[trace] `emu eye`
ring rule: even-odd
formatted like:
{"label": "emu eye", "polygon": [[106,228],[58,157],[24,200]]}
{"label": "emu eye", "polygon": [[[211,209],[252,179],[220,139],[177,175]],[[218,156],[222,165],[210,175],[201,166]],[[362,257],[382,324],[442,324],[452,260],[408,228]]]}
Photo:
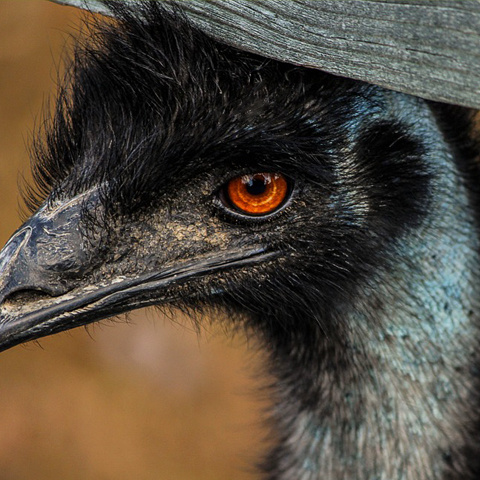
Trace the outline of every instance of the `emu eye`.
{"label": "emu eye", "polygon": [[284,205],[289,196],[291,190],[287,178],[281,174],[277,173],[257,173],[235,177],[230,180],[224,188],[222,201],[227,207],[232,208],[238,212],[252,216],[259,216],[272,213]]}

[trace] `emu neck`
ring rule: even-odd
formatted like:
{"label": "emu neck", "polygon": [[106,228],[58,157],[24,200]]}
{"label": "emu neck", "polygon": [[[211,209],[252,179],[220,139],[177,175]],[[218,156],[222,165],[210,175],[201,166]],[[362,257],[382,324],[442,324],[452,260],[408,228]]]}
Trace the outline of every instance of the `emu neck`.
{"label": "emu neck", "polygon": [[[475,369],[478,356],[478,275],[480,271],[477,241],[473,218],[469,218],[466,194],[457,204],[444,200],[433,206],[432,214],[422,227],[399,241],[392,255],[396,260],[359,288],[354,302],[340,303],[328,321],[341,325],[341,334],[335,336],[319,335],[314,352],[292,351],[289,362],[296,361],[295,375],[304,372],[296,378],[281,370],[278,419],[282,439],[280,445],[271,455],[268,468],[275,472],[270,479],[375,480],[463,480],[479,478],[468,452],[478,434],[473,424],[479,420],[477,400],[474,393],[478,388]],[[289,418],[281,418],[289,411]],[[456,184],[457,192],[463,188]]]}

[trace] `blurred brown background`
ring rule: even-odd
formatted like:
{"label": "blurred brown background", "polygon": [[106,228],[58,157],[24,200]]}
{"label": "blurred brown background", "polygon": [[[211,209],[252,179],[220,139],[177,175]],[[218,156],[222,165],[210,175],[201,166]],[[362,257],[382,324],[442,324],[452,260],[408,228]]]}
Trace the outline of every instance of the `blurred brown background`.
{"label": "blurred brown background", "polygon": [[[0,480],[85,479],[175,479],[256,479],[248,467],[260,457],[262,432],[260,427],[261,403],[251,379],[259,361],[241,337],[229,341],[221,330],[210,327],[199,338],[186,321],[181,326],[166,320],[153,311],[134,314],[131,323],[105,324],[88,330],[80,329],[41,340],[40,346],[32,344],[0,354]],[[27,145],[35,120],[48,96],[55,91],[56,68],[68,35],[78,29],[83,14],[74,9],[52,4],[43,0],[2,0],[0,4],[0,242],[2,246],[19,223],[18,172],[28,175]]]}

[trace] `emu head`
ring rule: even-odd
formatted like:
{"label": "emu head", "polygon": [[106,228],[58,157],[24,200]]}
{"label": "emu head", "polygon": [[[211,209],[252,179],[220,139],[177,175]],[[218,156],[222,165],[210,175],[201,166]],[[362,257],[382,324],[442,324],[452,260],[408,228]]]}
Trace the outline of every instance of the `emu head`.
{"label": "emu head", "polygon": [[[153,6],[138,18],[125,11],[123,27],[102,27],[96,42],[77,51],[68,84],[62,92],[52,127],[47,133],[45,145],[38,142],[34,167],[37,189],[28,200],[38,210],[11,239],[1,256],[2,340],[4,347],[147,305],[173,304],[224,307],[286,332],[308,327],[296,319],[299,310],[306,309],[317,320],[375,264],[381,246],[394,240],[403,229],[415,225],[427,204],[430,175],[425,144],[437,134],[428,118],[419,120],[422,105],[410,98],[396,97],[375,87],[260,58],[217,44],[176,17],[171,18]],[[238,180],[238,194],[246,199],[233,199],[231,185]],[[395,112],[395,103],[408,110]]]}
{"label": "emu head", "polygon": [[[402,362],[420,348],[407,336],[437,309],[443,332],[463,321],[461,316],[444,326],[443,295],[451,286],[475,284],[465,265],[477,265],[475,223],[471,210],[472,196],[463,177],[473,155],[467,144],[461,147],[449,140],[468,124],[458,114],[454,135],[447,136],[442,108],[413,97],[315,71],[272,61],[216,43],[189,25],[180,15],[167,15],[153,3],[137,13],[116,6],[120,25],[99,27],[93,43],[78,48],[51,127],[37,146],[34,168],[37,189],[29,197],[35,213],[13,236],[0,255],[0,349],[149,305],[218,310],[255,332],[271,353],[273,370],[283,381],[284,397],[299,399],[291,416],[320,409],[321,401],[328,393],[331,411],[336,386],[358,381],[366,391],[364,372],[383,364],[381,338],[399,342],[391,350]],[[455,290],[451,308],[468,311],[469,299]],[[338,411],[346,412],[346,398],[339,396]],[[444,339],[440,333],[429,341],[440,346]],[[280,449],[274,456],[277,466],[283,459]],[[377,471],[367,461],[364,471]],[[434,437],[425,426],[425,439]],[[438,442],[446,449],[443,432]],[[434,355],[427,349],[425,363]],[[359,405],[366,399],[358,393]]]}

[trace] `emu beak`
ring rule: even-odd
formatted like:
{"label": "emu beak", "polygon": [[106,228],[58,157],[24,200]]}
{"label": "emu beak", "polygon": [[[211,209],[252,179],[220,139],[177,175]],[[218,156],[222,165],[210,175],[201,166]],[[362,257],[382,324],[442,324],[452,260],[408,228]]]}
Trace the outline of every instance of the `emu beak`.
{"label": "emu beak", "polygon": [[210,252],[197,258],[183,260],[147,271],[123,275],[115,272],[104,275],[96,274],[101,266],[95,263],[95,252],[89,251],[79,231],[79,222],[86,201],[80,196],[48,212],[44,209],[38,210],[11,238],[0,253],[0,352],[18,344],[103,319],[141,307],[163,303],[168,300],[165,292],[168,287],[188,281],[192,278],[227,269],[255,264],[271,257],[263,248],[235,249],[219,252]]}

